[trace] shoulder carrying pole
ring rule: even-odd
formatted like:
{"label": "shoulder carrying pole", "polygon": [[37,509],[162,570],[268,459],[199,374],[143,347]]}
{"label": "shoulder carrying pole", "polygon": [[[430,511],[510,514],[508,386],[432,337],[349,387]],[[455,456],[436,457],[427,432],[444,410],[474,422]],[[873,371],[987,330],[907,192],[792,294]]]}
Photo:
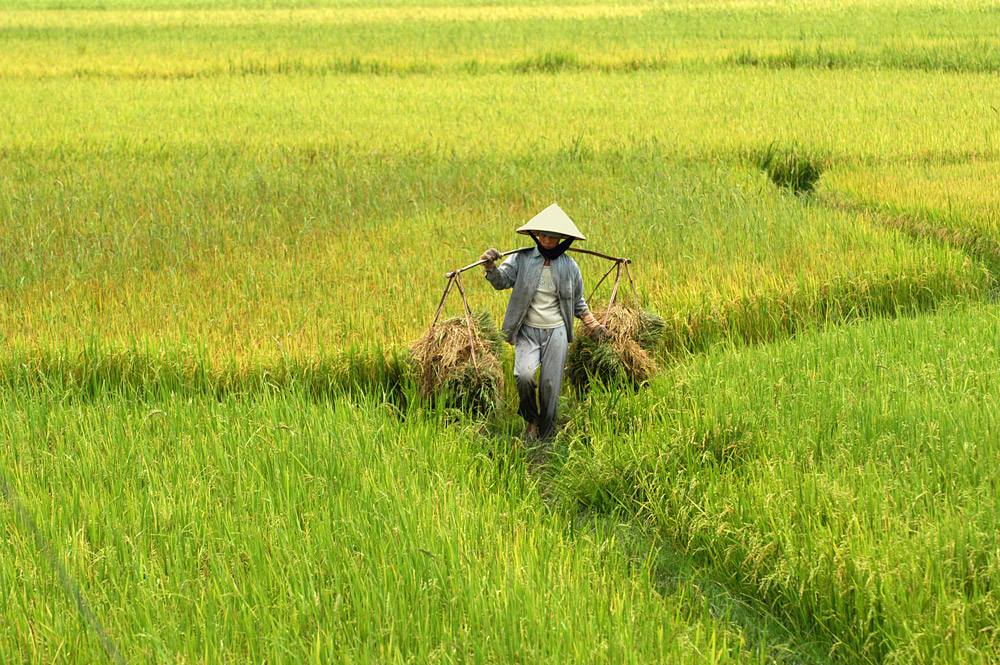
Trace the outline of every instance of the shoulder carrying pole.
{"label": "shoulder carrying pole", "polygon": [[[632,263],[630,259],[622,257],[614,257],[606,254],[584,249],[579,249],[570,247],[565,251],[576,253],[591,255],[621,264],[625,264]],[[445,278],[450,278],[455,274],[464,272],[485,263],[485,260],[481,260],[445,274]],[[515,249],[506,251],[500,254],[500,258],[517,253],[531,250],[534,247],[522,247]]]}
{"label": "shoulder carrying pole", "polygon": [[[599,281],[587,299],[589,302],[600,286],[612,272],[616,270],[616,277],[610,298],[608,310],[605,315],[605,323],[610,312],[610,305],[615,302],[623,273],[628,278],[635,301],[637,310],[639,306],[639,300],[629,266],[632,260],[624,257],[616,257],[590,250],[571,248],[566,251],[582,254],[591,255],[614,262],[613,264]],[[448,280],[431,327],[437,325],[447,298],[453,286],[457,286],[463,302],[465,318],[471,341],[473,336],[472,327],[472,316],[461,280],[461,273],[486,263],[483,259],[455,270],[447,272],[445,276]],[[500,258],[530,250],[534,247],[522,247],[500,253]],[[473,349],[472,358],[474,365],[476,361]]]}

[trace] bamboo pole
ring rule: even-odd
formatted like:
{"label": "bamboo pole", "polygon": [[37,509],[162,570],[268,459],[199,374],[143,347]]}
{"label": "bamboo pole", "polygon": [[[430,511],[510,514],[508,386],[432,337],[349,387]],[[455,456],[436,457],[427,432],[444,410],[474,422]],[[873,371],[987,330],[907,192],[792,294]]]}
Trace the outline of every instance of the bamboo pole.
{"label": "bamboo pole", "polygon": [[[570,252],[590,255],[619,263],[631,263],[630,259],[622,257],[615,257],[595,251],[575,248],[570,247],[566,251]],[[476,262],[455,270],[446,273],[444,277],[449,278],[458,273],[464,272],[487,262],[482,259]],[[500,258],[513,254],[533,249],[533,247],[522,247],[500,253]]]}
{"label": "bamboo pole", "polygon": [[606,326],[607,321],[611,312],[612,306],[615,301],[620,283],[622,274],[622,263],[617,263],[616,265],[617,269],[616,278],[608,304],[602,324]]}
{"label": "bamboo pole", "polygon": [[[617,270],[615,282],[608,305],[608,311],[605,315],[605,323],[610,312],[610,307],[616,298],[622,275],[623,265],[638,306],[638,297],[629,267],[631,260],[624,257],[616,257],[595,251],[570,247],[566,251],[582,254],[591,255],[614,262],[612,266],[599,281],[592,291],[588,300],[592,299],[597,290],[613,270]],[[447,272],[445,276],[448,280],[437,310],[432,327],[438,323],[446,300],[453,286],[457,285],[462,298],[471,342],[472,334],[471,313],[461,280],[462,273],[487,262],[482,259],[476,262],[455,270]],[[533,249],[533,247],[522,247],[502,252],[499,258]],[[475,356],[473,351],[473,361],[475,365]]]}
{"label": "bamboo pole", "polygon": [[615,268],[616,266],[621,265],[617,262],[609,268],[604,275],[598,282],[595,286],[586,300],[589,305],[594,295],[600,286]]}
{"label": "bamboo pole", "polygon": [[443,309],[446,300],[455,281],[455,277],[457,273],[452,273],[449,279],[439,304],[432,326],[437,325]]}
{"label": "bamboo pole", "polygon": [[636,310],[640,311],[641,309],[636,287],[628,265],[626,264],[625,268],[626,274],[628,277],[631,288],[634,298],[636,306]]}
{"label": "bamboo pole", "polygon": [[465,317],[470,344],[470,353],[474,368],[478,368],[475,351],[475,340],[472,328],[471,313],[461,281],[461,274],[459,271],[454,278],[463,302]]}

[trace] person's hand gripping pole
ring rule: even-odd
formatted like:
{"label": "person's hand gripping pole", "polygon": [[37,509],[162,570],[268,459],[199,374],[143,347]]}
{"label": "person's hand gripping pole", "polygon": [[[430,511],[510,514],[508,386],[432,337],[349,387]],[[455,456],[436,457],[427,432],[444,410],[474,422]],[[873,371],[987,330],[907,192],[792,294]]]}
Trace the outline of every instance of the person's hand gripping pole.
{"label": "person's hand gripping pole", "polygon": [[481,255],[480,260],[484,262],[484,267],[487,272],[492,270],[496,267],[494,262],[501,257],[501,253],[496,248],[490,248]]}

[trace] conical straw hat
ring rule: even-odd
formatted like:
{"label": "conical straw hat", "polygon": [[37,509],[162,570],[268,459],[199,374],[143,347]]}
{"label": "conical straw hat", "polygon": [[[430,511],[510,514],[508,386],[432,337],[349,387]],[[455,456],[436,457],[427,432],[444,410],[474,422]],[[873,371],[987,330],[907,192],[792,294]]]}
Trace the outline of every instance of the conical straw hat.
{"label": "conical straw hat", "polygon": [[535,216],[521,227],[517,229],[517,233],[526,234],[531,232],[558,235],[581,240],[587,240],[566,213],[556,204],[552,204]]}

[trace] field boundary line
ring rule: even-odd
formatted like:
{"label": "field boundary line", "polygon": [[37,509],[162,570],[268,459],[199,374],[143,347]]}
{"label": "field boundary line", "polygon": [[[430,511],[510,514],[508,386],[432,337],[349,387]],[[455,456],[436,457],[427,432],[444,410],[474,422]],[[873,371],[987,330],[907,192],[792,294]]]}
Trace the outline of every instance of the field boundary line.
{"label": "field boundary line", "polygon": [[25,506],[4,472],[0,471],[0,492],[11,506],[18,518],[31,534],[37,550],[55,570],[58,580],[64,591],[72,600],[85,624],[96,634],[107,657],[116,665],[126,665],[115,644],[91,609],[83,595],[79,585],[69,574],[57,557],[47,538],[40,531],[30,513]]}
{"label": "field boundary line", "polygon": [[876,204],[853,201],[839,197],[822,197],[819,202],[833,209],[856,214],[866,214],[871,216],[877,223],[897,231],[915,241],[929,241],[961,252],[984,267],[989,273],[993,282],[993,291],[1000,287],[1000,240],[978,231],[974,228],[961,228],[945,220],[939,220],[914,212],[896,212],[883,208]]}

